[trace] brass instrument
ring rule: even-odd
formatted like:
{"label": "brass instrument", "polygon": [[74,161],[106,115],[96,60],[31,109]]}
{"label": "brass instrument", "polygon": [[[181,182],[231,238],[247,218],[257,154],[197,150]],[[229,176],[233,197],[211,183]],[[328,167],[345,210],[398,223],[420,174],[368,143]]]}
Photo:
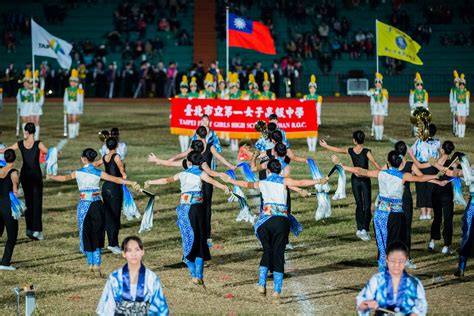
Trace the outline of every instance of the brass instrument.
{"label": "brass instrument", "polygon": [[255,123],[255,129],[256,131],[261,133],[264,138],[268,138],[268,134],[267,125],[265,121],[264,120],[260,120]]}
{"label": "brass instrument", "polygon": [[110,136],[110,134],[108,130],[103,130],[98,133],[99,140],[102,142],[105,142]]}
{"label": "brass instrument", "polygon": [[426,108],[422,107],[417,107],[412,113],[410,120],[413,125],[417,127],[417,137],[422,140],[425,141],[429,138],[429,126],[432,120],[432,115],[430,111]]}

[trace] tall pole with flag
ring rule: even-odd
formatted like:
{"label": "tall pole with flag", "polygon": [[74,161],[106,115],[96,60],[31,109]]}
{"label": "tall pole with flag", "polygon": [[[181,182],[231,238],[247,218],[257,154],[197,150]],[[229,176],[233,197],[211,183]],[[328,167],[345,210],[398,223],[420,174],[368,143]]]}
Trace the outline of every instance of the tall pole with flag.
{"label": "tall pole with flag", "polygon": [[226,81],[229,82],[229,8],[230,7],[226,6]]}
{"label": "tall pole with flag", "polygon": [[378,20],[376,18],[375,22],[376,44],[376,71],[378,74],[379,70],[379,62],[378,45],[378,29],[377,24]]}

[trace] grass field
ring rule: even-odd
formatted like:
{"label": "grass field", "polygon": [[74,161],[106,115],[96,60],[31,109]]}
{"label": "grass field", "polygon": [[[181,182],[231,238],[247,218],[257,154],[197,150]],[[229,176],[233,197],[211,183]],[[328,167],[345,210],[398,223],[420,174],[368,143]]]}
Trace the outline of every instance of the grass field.
{"label": "grass field", "polygon": [[[250,224],[235,222],[239,206],[228,204],[222,192],[215,193],[213,208],[213,236],[215,247],[210,251],[213,257],[205,271],[206,290],[192,286],[187,270],[179,263],[182,255],[179,232],[175,224],[179,185],[152,188],[161,196],[155,205],[154,229],[142,236],[145,242],[145,264],[160,276],[171,312],[179,314],[354,314],[356,294],[376,270],[376,241],[362,242],[355,235],[355,203],[347,183],[347,198],[332,204],[333,216],[324,223],[314,221],[315,199],[293,196],[293,212],[306,228],[298,238],[289,237],[296,249],[287,253],[287,275],[283,287],[283,305],[273,306],[270,297],[262,298],[256,293],[257,272],[261,249]],[[14,286],[32,284],[37,288],[37,313],[43,315],[66,315],[93,314],[106,280],[92,277],[87,271],[86,258],[79,253],[76,207],[78,191],[75,182],[64,184],[45,181],[43,214],[45,241],[33,242],[25,237],[25,221],[21,219],[19,237],[12,264],[18,268],[15,272],[0,272],[0,315],[13,315],[15,310]],[[60,172],[66,172],[80,167],[79,156],[85,147],[99,148],[101,144],[96,134],[100,130],[117,126],[129,148],[126,165],[129,178],[140,181],[171,175],[181,170],[157,167],[146,162],[147,153],[153,152],[160,157],[168,157],[176,153],[179,149],[177,136],[169,134],[169,107],[165,101],[155,101],[145,104],[107,102],[90,104],[86,102],[86,112],[81,121],[81,137],[67,143],[60,159]],[[417,220],[419,213],[415,210],[413,225],[413,256],[418,267],[413,273],[423,280],[431,314],[468,314],[473,312],[474,274],[474,261],[469,262],[466,276],[461,282],[453,276],[457,263],[457,255],[445,256],[438,252],[430,253],[426,250],[431,223]],[[370,116],[368,103],[348,104],[324,104],[320,133],[330,144],[340,146],[350,145],[352,132],[359,128],[369,133]],[[440,140],[454,140],[457,150],[466,152],[473,161],[474,124],[468,125],[465,140],[454,139],[451,134],[451,117],[448,104],[432,104],[433,120],[438,126]],[[404,139],[409,145],[415,141],[410,135],[408,104],[390,104],[390,114],[385,125],[385,134],[393,139]],[[46,102],[41,129],[42,139],[47,146],[54,146],[62,137],[62,104]],[[15,106],[7,103],[0,117],[0,128],[3,132],[3,143],[10,144],[14,142]],[[378,162],[384,163],[387,152],[394,146],[387,137],[385,141],[376,143],[368,136],[367,147],[371,148]],[[103,266],[107,274],[123,265],[125,260],[105,250],[103,258]],[[137,233],[140,223],[123,218],[120,238]],[[456,207],[453,249],[460,243],[462,208]],[[315,159],[326,173],[331,166],[330,154],[318,148]],[[293,178],[310,178],[308,166],[301,164],[293,164]],[[292,145],[298,155],[306,155],[306,140],[293,140]],[[136,199],[141,212],[145,208],[146,198],[141,196]],[[223,154],[230,159],[235,159],[227,147]],[[0,241],[0,248],[2,253],[6,238],[5,234]],[[377,192],[376,181],[373,181],[373,200]],[[337,181],[333,176],[331,183],[334,192]],[[349,163],[349,157],[343,157],[343,161]],[[17,168],[22,166],[19,158]]]}

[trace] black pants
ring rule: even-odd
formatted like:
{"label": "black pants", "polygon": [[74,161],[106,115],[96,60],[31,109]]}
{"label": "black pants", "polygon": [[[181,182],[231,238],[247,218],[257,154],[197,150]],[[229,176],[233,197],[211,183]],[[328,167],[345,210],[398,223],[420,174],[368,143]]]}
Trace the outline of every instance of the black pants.
{"label": "black pants", "polygon": [[260,262],[260,266],[268,267],[270,271],[279,272],[284,273],[284,262],[285,264],[284,255],[285,250],[288,239],[290,228],[290,224],[288,218],[281,216],[273,216],[260,226],[257,231],[260,240],[263,248],[263,254]]}
{"label": "black pants", "polygon": [[2,207],[0,211],[0,236],[2,235],[5,228],[7,233],[7,240],[5,244],[5,247],[1,263],[1,265],[8,266],[10,265],[11,260],[14,248],[17,240],[18,232],[18,221],[13,218],[11,214],[11,210],[10,207]]}
{"label": "black pants", "polygon": [[205,223],[206,239],[207,239],[211,238],[211,215],[212,211],[211,207],[212,205],[213,185],[203,181],[202,187],[203,197],[203,205],[205,213]]}
{"label": "black pants", "polygon": [[352,174],[351,181],[352,189],[356,204],[356,218],[357,230],[361,230],[365,229],[366,231],[370,231],[370,224],[372,216],[371,211],[371,180],[368,178],[358,177]]}
{"label": "black pants", "polygon": [[443,233],[442,233],[445,246],[450,246],[452,242],[453,230],[454,203],[453,200],[453,191],[452,186],[449,184],[444,187],[436,185],[434,187],[432,197],[432,202],[434,215],[434,219],[431,228],[431,239],[437,240],[441,240],[441,224],[444,219],[443,229]]}
{"label": "black pants", "polygon": [[43,229],[42,224],[42,213],[43,191],[43,184],[41,176],[29,177],[20,177],[20,181],[24,192],[25,202],[27,208],[25,214],[26,225],[26,229],[33,232],[42,232]]}
{"label": "black pants", "polygon": [[107,233],[108,241],[109,246],[119,246],[118,238],[121,222],[120,223],[121,215],[121,211],[123,199],[123,190],[121,186],[113,183],[105,182],[102,188],[102,194],[104,206],[105,214],[105,229]]}
{"label": "black pants", "polygon": [[[417,203],[417,208],[433,208],[432,199],[433,190],[435,186],[435,184],[427,182],[415,182],[416,189],[417,199],[416,205]],[[437,174],[438,170],[433,167],[421,169],[422,174],[431,175]]]}
{"label": "black pants", "polygon": [[402,200],[403,202],[402,207],[405,215],[406,231],[406,247],[407,245],[409,252],[411,249],[411,233],[413,214],[413,200],[411,192],[409,189],[405,189]]}
{"label": "black pants", "polygon": [[83,224],[83,240],[84,250],[87,251],[92,252],[100,248],[100,249],[104,247],[105,231],[105,220],[104,209],[102,201],[96,201],[91,203]]}
{"label": "black pants", "polygon": [[186,258],[192,262],[195,262],[196,257],[201,257],[205,262],[211,259],[209,248],[207,244],[206,235],[206,231],[205,214],[204,205],[199,203],[192,205],[189,211],[189,218],[191,226],[193,230],[194,236],[193,245],[191,251]]}

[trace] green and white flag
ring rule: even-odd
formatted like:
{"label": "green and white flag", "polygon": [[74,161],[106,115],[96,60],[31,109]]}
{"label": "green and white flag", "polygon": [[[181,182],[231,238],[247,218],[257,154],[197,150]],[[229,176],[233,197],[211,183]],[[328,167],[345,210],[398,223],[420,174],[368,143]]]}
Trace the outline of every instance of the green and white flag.
{"label": "green and white flag", "polygon": [[32,19],[31,21],[32,43],[33,55],[40,56],[50,57],[56,59],[61,67],[64,69],[70,69],[72,63],[72,59],[70,55],[73,45],[59,38],[52,35],[39,25]]}

